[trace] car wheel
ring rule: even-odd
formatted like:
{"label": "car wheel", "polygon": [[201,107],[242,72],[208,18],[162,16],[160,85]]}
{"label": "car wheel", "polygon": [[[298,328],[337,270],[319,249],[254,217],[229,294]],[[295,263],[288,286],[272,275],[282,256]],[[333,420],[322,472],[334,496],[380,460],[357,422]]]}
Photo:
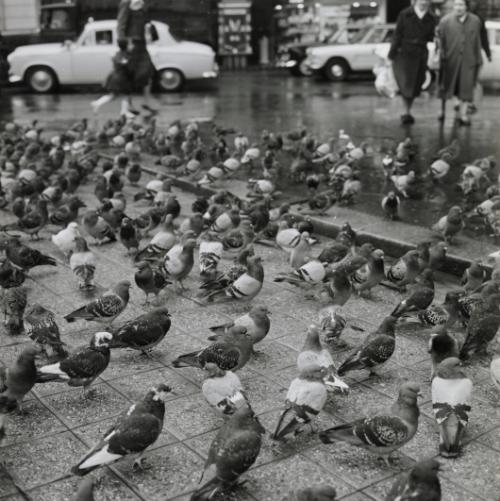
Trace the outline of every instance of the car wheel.
{"label": "car wheel", "polygon": [[431,87],[434,81],[435,81],[436,75],[434,71],[427,69],[424,82],[423,81],[422,87],[422,91],[428,91]]}
{"label": "car wheel", "polygon": [[324,68],[324,73],[326,78],[331,81],[343,81],[347,78],[349,71],[349,67],[346,61],[342,59],[334,58],[327,62]]}
{"label": "car wheel", "polygon": [[159,87],[162,91],[169,92],[173,92],[180,91],[184,84],[184,77],[182,73],[176,69],[168,68],[160,71],[158,75],[158,83]]}
{"label": "car wheel", "polygon": [[305,77],[309,77],[313,75],[313,71],[312,70],[306,63],[306,59],[304,58],[305,59],[301,60],[297,67],[300,75]]}
{"label": "car wheel", "polygon": [[25,80],[27,84],[33,92],[40,93],[49,93],[55,89],[57,85],[57,79],[56,75],[52,69],[48,67],[40,66],[31,68],[27,71]]}

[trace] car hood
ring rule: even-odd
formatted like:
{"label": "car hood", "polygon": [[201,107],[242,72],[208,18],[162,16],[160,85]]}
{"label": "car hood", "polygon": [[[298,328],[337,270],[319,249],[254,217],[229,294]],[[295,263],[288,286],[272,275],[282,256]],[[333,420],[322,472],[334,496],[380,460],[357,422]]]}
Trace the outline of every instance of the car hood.
{"label": "car hood", "polygon": [[352,48],[355,44],[350,45],[344,44],[329,44],[327,45],[323,44],[319,44],[321,45],[309,46],[310,52],[316,55],[329,55],[332,50],[338,51],[339,49],[348,48]]}
{"label": "car hood", "polygon": [[55,54],[60,52],[64,49],[64,45],[61,43],[48,43],[46,44],[37,44],[21,46],[18,47],[10,54],[15,56],[20,55],[31,55],[44,54],[42,55]]}

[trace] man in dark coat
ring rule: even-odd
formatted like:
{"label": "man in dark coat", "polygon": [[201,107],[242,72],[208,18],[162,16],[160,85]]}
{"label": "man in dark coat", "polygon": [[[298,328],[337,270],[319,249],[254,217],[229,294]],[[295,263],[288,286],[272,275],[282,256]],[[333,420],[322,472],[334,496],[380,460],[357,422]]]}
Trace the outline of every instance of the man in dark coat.
{"label": "man in dark coat", "polygon": [[411,113],[411,109],[415,98],[419,96],[427,71],[428,54],[427,43],[433,40],[437,21],[430,11],[430,0],[415,0],[412,6],[402,11],[399,16],[395,32],[388,57],[393,63],[394,74],[405,106],[405,113],[401,118],[403,124],[411,124],[415,122]]}
{"label": "man in dark coat", "polygon": [[146,40],[146,29],[151,27],[146,6],[144,0],[121,0],[118,12],[118,40],[129,40],[132,44],[132,49],[130,53],[130,59],[129,68],[132,75],[132,87],[137,90],[143,90],[144,100],[143,108],[150,112],[156,112],[149,105],[151,97],[151,86],[154,73],[154,67],[147,49]]}
{"label": "man in dark coat", "polygon": [[467,0],[454,0],[453,12],[444,17],[441,21],[438,28],[441,60],[440,88],[442,103],[442,113],[439,119],[444,120],[446,100],[456,97],[459,101],[459,114],[457,118],[461,125],[470,125],[470,105],[473,101],[475,87],[477,83],[480,69],[483,62],[482,56],[481,21],[477,16],[468,11],[469,6]]}

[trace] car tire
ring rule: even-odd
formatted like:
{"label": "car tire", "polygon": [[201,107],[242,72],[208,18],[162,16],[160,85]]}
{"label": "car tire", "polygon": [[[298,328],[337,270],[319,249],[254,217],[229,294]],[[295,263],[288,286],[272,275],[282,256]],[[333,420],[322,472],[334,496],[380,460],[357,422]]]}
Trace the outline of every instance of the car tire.
{"label": "car tire", "polygon": [[332,81],[344,81],[346,80],[350,70],[348,63],[344,59],[338,58],[331,58],[326,64],[323,71],[325,76],[327,80]]}
{"label": "car tire", "polygon": [[159,71],[157,78],[158,87],[161,91],[166,92],[177,92],[181,90],[184,85],[185,81],[185,77],[181,71],[173,68],[166,68]]}
{"label": "car tire", "polygon": [[52,92],[57,87],[58,83],[57,77],[54,71],[50,67],[44,66],[37,66],[28,69],[25,76],[25,82],[32,91],[39,94],[46,94]]}
{"label": "car tire", "polygon": [[432,86],[436,78],[436,73],[433,71],[427,68],[424,82],[423,82],[421,90],[425,92],[429,90]]}

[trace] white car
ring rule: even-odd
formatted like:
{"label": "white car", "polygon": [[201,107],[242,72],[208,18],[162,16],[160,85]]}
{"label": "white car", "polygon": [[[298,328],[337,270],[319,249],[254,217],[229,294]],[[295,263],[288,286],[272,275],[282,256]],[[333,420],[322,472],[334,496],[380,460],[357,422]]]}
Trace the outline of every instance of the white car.
{"label": "white car", "polygon": [[[78,40],[74,42],[29,45],[17,47],[8,57],[10,68],[10,82],[14,83],[24,81],[34,92],[47,93],[55,89],[57,85],[90,84],[102,84],[112,69],[112,58],[118,49],[117,44],[117,20],[88,21]],[[179,91],[186,80],[203,79],[212,79],[217,77],[219,71],[212,48],[204,44],[177,40],[170,32],[169,28],[165,23],[153,21],[158,36],[154,41],[148,36],[148,49],[157,73],[157,83],[162,91]]]}
{"label": "white car", "polygon": [[[366,27],[351,44],[324,45],[311,48],[307,50],[307,58],[305,62],[314,73],[332,81],[344,81],[351,73],[372,71],[379,61],[379,56],[388,54],[395,25],[387,24],[381,24]],[[487,21],[486,26],[488,33],[492,55],[491,63],[485,59],[480,75],[481,82],[500,82],[500,21]],[[429,71],[423,89],[428,88],[432,82],[433,78],[432,72]],[[429,43],[429,61],[433,60],[434,43]]]}

